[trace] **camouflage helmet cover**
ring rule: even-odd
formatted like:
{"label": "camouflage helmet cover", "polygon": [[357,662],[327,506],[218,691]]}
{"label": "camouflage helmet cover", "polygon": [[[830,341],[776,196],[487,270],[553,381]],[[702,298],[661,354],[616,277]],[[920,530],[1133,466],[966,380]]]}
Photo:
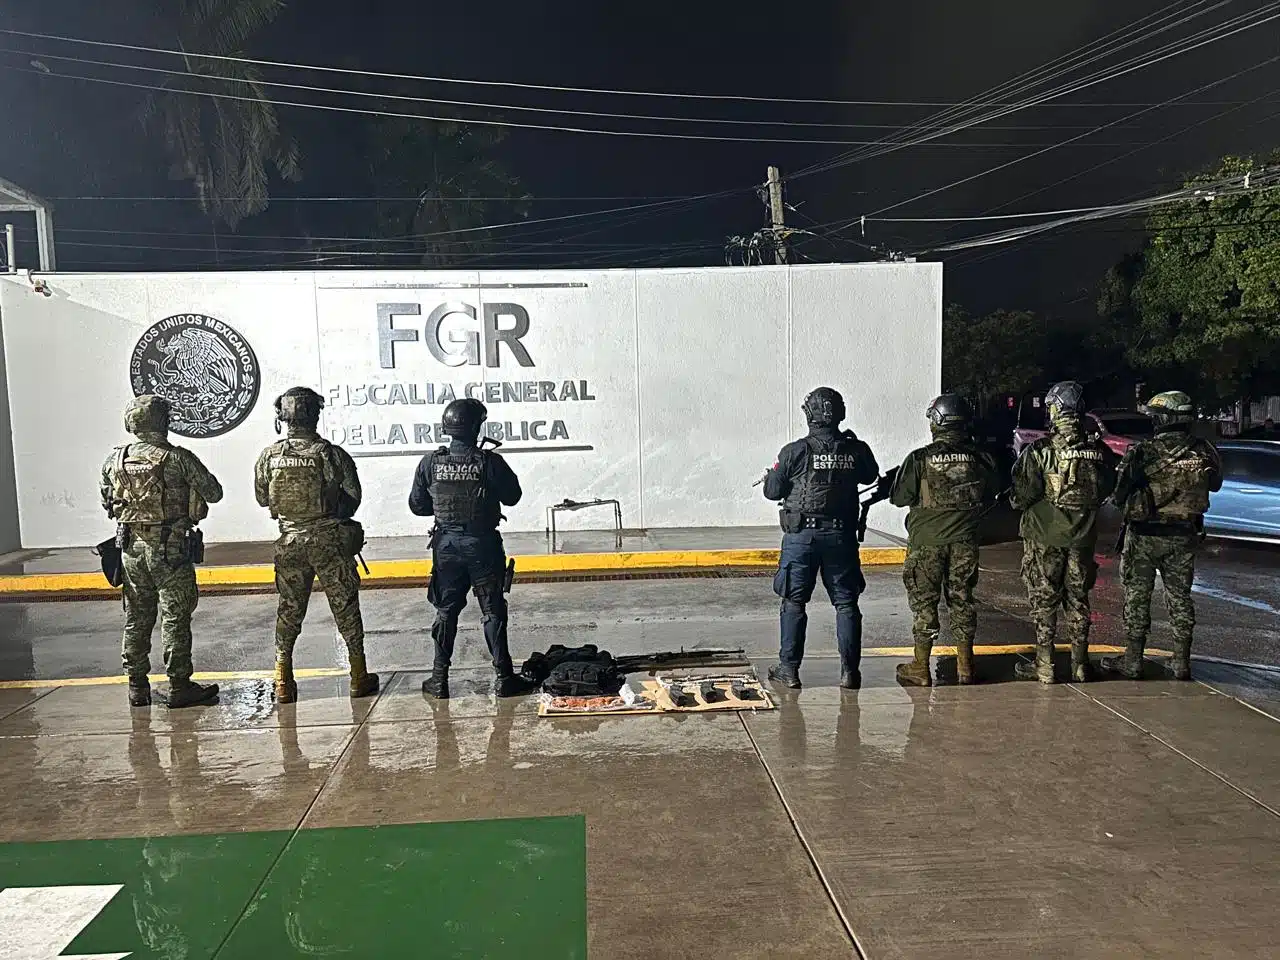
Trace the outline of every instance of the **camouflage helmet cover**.
{"label": "camouflage helmet cover", "polygon": [[842,422],[846,415],[845,403],[841,394],[833,388],[824,386],[814,389],[804,399],[802,409],[810,426],[835,426]]}
{"label": "camouflage helmet cover", "polygon": [[1194,406],[1189,395],[1184,392],[1175,390],[1161,392],[1150,398],[1142,409],[1160,425],[1190,422],[1194,416]]}
{"label": "camouflage helmet cover", "polygon": [[287,423],[316,423],[325,404],[323,397],[315,391],[306,387],[294,387],[286,391],[275,400],[275,411],[277,420]]}
{"label": "camouflage helmet cover", "polygon": [[949,393],[937,397],[929,407],[926,414],[932,426],[937,427],[949,427],[967,424],[972,420],[972,413],[968,402],[961,394]]}
{"label": "camouflage helmet cover", "polygon": [[136,435],[143,432],[167,432],[171,413],[171,403],[165,398],[157,395],[145,394],[136,397],[128,404],[124,413],[124,426],[126,431]]}

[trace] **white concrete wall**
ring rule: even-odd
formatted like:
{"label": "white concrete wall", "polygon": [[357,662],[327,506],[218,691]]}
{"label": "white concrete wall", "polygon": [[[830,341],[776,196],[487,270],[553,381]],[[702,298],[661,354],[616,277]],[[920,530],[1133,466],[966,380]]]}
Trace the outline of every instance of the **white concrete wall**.
{"label": "white concrete wall", "polygon": [[[503,450],[523,481],[526,500],[508,512],[511,530],[542,530],[546,506],[564,498],[618,497],[627,527],[747,525],[774,523],[776,511],[752,485],[785,442],[804,433],[799,404],[810,388],[828,383],[845,393],[849,426],[870,443],[885,468],[928,437],[923,413],[940,382],[942,271],[937,263],[633,271],[421,272],[56,275],[48,278],[51,298],[34,293],[25,280],[0,279],[0,295],[22,545],[29,547],[84,545],[102,539],[107,529],[96,489],[99,469],[111,446],[124,440],[120,413],[132,396],[129,362],[147,328],[169,316],[201,313],[229,325],[251,345],[261,371],[260,396],[245,420],[218,438],[174,439],[198,453],[228,488],[204,525],[211,540],[270,539],[275,527],[252,497],[252,465],[262,447],[274,440],[272,398],[295,383],[316,387],[329,398],[323,428],[357,457],[366,494],[360,516],[371,536],[421,534],[427,523],[410,515],[404,502],[421,452],[434,448],[444,389],[509,392],[512,402],[489,402],[491,424],[513,425]],[[528,316],[528,331],[513,341],[527,353],[527,366],[506,341],[487,357],[482,329],[487,306],[504,332]],[[432,309],[445,302],[467,305],[479,319],[456,313],[441,321],[443,363],[429,348]],[[381,344],[378,304],[400,304],[390,322],[398,340]],[[881,530],[901,532],[901,514],[881,505],[871,520]],[[604,527],[607,513],[576,514],[568,525]],[[0,534],[3,529],[3,462],[0,455]]]}
{"label": "white concrete wall", "polygon": [[[7,385],[7,373],[4,356],[0,353],[0,554],[18,549],[21,544],[16,482],[13,451],[9,396]],[[3,338],[4,322],[4,311],[0,306],[0,342]]]}

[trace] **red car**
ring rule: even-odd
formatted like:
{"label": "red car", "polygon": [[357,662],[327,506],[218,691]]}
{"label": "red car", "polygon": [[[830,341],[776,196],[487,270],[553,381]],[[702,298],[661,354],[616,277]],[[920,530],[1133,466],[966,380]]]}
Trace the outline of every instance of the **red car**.
{"label": "red car", "polygon": [[[1126,410],[1102,410],[1089,411],[1086,415],[1086,426],[1097,431],[1104,443],[1118,455],[1122,456],[1137,441],[1153,436],[1154,432],[1152,420],[1144,414]],[[1012,444],[1014,455],[1018,456],[1027,445],[1048,434],[1042,397],[1033,397],[1023,402],[1019,413],[1018,426],[1014,428]]]}

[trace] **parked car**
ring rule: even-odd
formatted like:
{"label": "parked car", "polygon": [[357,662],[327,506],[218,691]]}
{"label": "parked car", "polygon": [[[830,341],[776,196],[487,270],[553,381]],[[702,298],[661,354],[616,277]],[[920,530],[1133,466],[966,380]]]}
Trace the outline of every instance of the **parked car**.
{"label": "parked car", "polygon": [[[1099,409],[1086,413],[1086,426],[1097,431],[1104,443],[1118,455],[1122,456],[1136,441],[1153,436],[1154,426],[1151,418],[1141,413],[1125,410]],[[1013,432],[1012,444],[1014,455],[1018,456],[1026,446],[1047,434],[1046,415],[1042,397],[1035,396],[1024,399],[1019,410],[1018,423]]]}
{"label": "parked car", "polygon": [[1223,463],[1224,479],[1222,490],[1210,495],[1210,508],[1205,517],[1205,531],[1211,536],[1236,539],[1280,540],[1280,442],[1234,440],[1221,443],[1218,448]]}

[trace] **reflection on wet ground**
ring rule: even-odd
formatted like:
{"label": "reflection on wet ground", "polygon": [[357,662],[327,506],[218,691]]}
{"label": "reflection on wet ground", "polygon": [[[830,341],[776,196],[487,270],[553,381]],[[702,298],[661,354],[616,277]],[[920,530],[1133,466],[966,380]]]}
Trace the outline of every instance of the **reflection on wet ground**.
{"label": "reflection on wet ground", "polygon": [[803,667],[804,688],[779,692],[780,710],[762,714],[538,719],[531,700],[498,700],[484,669],[457,670],[453,701],[427,699],[414,672],[390,675],[380,696],[352,703],[338,677],[303,680],[297,705],[275,706],[262,680],[233,681],[219,705],[169,713],[160,708],[128,710],[119,685],[0,692],[0,842],[210,834],[534,817],[586,816],[588,930],[592,956],[637,957],[719,956],[848,957],[857,945],[873,957],[1187,956],[1187,944],[1212,944],[1212,956],[1263,957],[1276,948],[1270,917],[1280,870],[1280,724],[1242,702],[1280,703],[1280,675],[1215,665],[1204,683],[1174,683],[1153,663],[1149,681],[1050,686],[1011,681],[1014,656],[981,657],[982,685],[955,686],[953,659],[939,659],[934,688],[903,688],[892,679],[899,657],[867,658],[861,691],[840,690],[836,660],[812,656]]}

